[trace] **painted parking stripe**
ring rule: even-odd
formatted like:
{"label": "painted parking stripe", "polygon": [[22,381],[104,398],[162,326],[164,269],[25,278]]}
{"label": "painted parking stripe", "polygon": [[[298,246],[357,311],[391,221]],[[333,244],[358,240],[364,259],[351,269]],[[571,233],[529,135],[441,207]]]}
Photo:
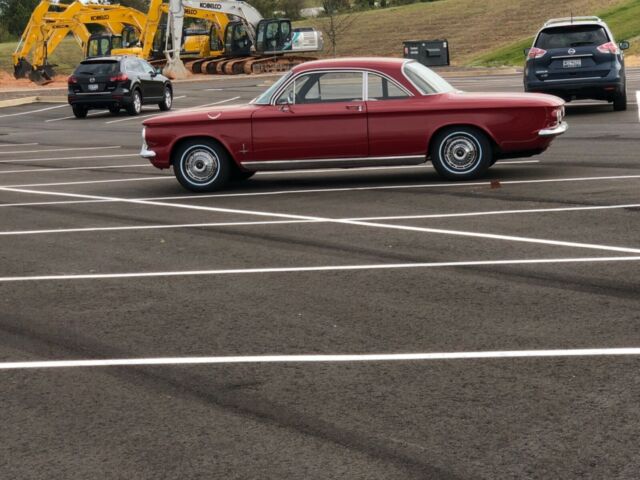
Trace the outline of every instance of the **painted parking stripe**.
{"label": "painted parking stripe", "polygon": [[86,156],[57,157],[53,158],[31,159],[4,160],[0,160],[0,164],[9,163],[18,165],[23,164],[29,162],[44,162],[66,160],[84,160],[97,159],[114,158],[135,157],[140,158],[139,152],[134,154],[116,154],[108,155]]}
{"label": "painted parking stripe", "polygon": [[[177,224],[138,225],[110,227],[86,227],[62,229],[23,230],[11,231],[0,231],[0,236],[11,236],[49,234],[82,233],[145,230],[170,229],[213,228],[226,227],[253,226],[284,225],[311,223],[329,223],[319,220],[274,220],[268,221],[220,222]],[[379,220],[436,219],[517,214],[542,213],[552,213],[582,211],[640,208],[640,204],[619,205],[533,209],[482,211],[459,213],[411,215],[368,217],[361,217],[341,218],[338,220],[366,221]],[[39,202],[21,204],[25,206],[39,206]],[[105,201],[99,200],[91,200],[86,202],[97,203]],[[66,204],[62,202],[49,202],[53,204]]]}
{"label": "painted parking stripe", "polygon": [[[216,105],[230,102],[242,98],[239,96],[215,102],[188,108],[184,109],[179,109],[183,112],[186,110],[192,110],[200,108],[204,108]],[[110,121],[106,122],[106,124],[110,124],[119,123],[127,121],[136,120],[157,116],[162,116],[163,114],[156,113],[154,114],[139,116],[134,116],[127,118]]]}
{"label": "painted parking stripe", "polygon": [[530,358],[540,359],[553,358],[588,357],[640,357],[640,348],[624,348],[562,349],[551,350],[489,351],[374,354],[308,354],[286,355],[228,356],[190,357],[166,357],[114,359],[72,360],[26,361],[16,362],[0,362],[0,370],[52,369],[139,366],[157,366],[243,364],[321,363],[351,363],[441,361],[464,360],[488,360]]}
{"label": "painted parking stripe", "polygon": [[17,147],[32,146],[39,145],[39,143],[25,143],[21,144],[0,144],[0,148],[13,147]]}
{"label": "painted parking stripe", "polygon": [[[72,116],[66,116],[64,117],[45,120],[45,123],[57,122],[59,121],[71,119],[76,119],[75,115],[70,115]],[[107,110],[99,110],[101,111],[87,113],[87,116],[92,116],[103,115],[109,113],[109,111]]]}
{"label": "painted parking stripe", "polygon": [[7,114],[0,115],[0,118],[10,117],[17,116],[26,115],[34,113],[37,113],[45,111],[67,107],[69,105],[65,103],[65,104],[34,110],[30,110],[30,111]]}
{"label": "painted parking stripe", "polygon": [[[480,186],[490,186],[492,182],[458,182],[454,183],[442,183],[357,187],[326,188],[318,189],[304,189],[273,191],[267,191],[236,193],[198,194],[174,196],[166,196],[137,198],[132,200],[194,200],[214,198],[284,195],[343,192],[354,191],[389,190],[420,189]],[[21,188],[82,185],[88,184],[156,180],[175,180],[174,176],[166,175],[158,176],[105,180],[48,183],[13,185],[0,185],[0,188]],[[640,175],[622,175],[621,176],[577,177],[506,181],[501,181],[502,185],[515,184],[513,185],[524,184],[578,182],[616,180],[634,180],[640,178]],[[119,200],[75,200],[63,202],[41,202],[29,204],[43,206],[49,204],[55,205],[66,204],[97,203],[114,202]],[[25,206],[21,203],[15,204],[0,204],[0,207]]]}
{"label": "painted parking stripe", "polygon": [[295,220],[308,220],[373,228],[457,236],[534,244],[607,251],[611,252],[640,254],[640,249],[607,245],[593,244],[507,235],[446,229],[441,229],[349,220],[290,214],[239,209],[235,209],[171,203],[100,196],[13,188],[0,188],[5,191],[41,195],[46,195],[95,200],[112,200],[118,202],[142,205],[158,206],[182,209],[253,216]]}
{"label": "painted parking stripe", "polygon": [[636,105],[638,105],[638,110],[639,122],[640,120],[640,91],[637,91],[636,93],[636,97],[637,101]]}
{"label": "painted parking stripe", "polygon": [[149,162],[144,164],[130,164],[122,165],[100,166],[65,167],[55,168],[35,168],[19,170],[0,171],[0,175],[10,174],[25,173],[57,172],[81,170],[89,170],[87,171],[105,169],[128,168],[150,167],[152,166]]}
{"label": "painted parking stripe", "polygon": [[93,274],[45,275],[33,276],[14,276],[0,277],[0,283],[55,281],[98,280],[121,279],[132,279],[170,277],[210,276],[221,276],[251,274],[311,273],[316,272],[370,271],[377,270],[406,269],[447,268],[479,267],[486,266],[548,265],[555,264],[610,263],[635,262],[640,261],[640,256],[619,256],[615,257],[591,257],[535,259],[494,260],[451,262],[439,262],[387,264],[341,265],[272,268],[220,269],[184,271],[140,272]]}
{"label": "painted parking stripe", "polygon": [[67,151],[92,151],[99,150],[118,149],[122,146],[105,146],[103,147],[84,147],[62,148],[46,149],[32,150],[10,151],[0,151],[0,155],[8,155],[10,154],[15,155],[22,154],[41,153],[45,153]]}

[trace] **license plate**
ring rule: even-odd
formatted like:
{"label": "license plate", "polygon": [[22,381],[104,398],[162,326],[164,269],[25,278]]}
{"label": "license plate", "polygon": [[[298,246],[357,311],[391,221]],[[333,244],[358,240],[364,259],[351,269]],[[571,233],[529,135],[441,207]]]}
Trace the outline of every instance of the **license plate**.
{"label": "license plate", "polygon": [[581,59],[565,59],[567,60],[563,60],[563,68],[580,68],[581,66]]}
{"label": "license plate", "polygon": [[91,91],[97,91],[99,87],[99,85],[97,84],[92,84],[88,85],[88,90]]}

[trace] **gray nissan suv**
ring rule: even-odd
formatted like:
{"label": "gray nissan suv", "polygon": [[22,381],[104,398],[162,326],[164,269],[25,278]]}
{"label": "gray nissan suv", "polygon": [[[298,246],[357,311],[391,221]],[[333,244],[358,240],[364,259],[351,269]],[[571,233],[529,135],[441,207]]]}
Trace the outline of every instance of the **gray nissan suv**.
{"label": "gray nissan suv", "polygon": [[626,83],[623,50],[629,48],[629,43],[625,41],[616,43],[608,26],[599,17],[574,17],[548,20],[538,33],[531,48],[524,51],[527,58],[524,73],[524,85],[525,91],[551,94],[562,98],[567,101],[578,99],[594,99],[612,102],[616,111],[626,110],[627,106]]}

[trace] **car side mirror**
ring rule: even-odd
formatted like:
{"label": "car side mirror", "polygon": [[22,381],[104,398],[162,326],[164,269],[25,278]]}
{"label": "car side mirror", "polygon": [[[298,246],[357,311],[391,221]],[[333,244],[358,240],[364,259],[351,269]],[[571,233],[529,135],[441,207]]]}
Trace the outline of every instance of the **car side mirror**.
{"label": "car side mirror", "polygon": [[626,50],[630,48],[630,43],[627,41],[621,41],[619,44],[620,49],[622,50]]}
{"label": "car side mirror", "polygon": [[155,70],[153,70],[148,72],[151,77],[156,77],[158,74],[159,73]]}
{"label": "car side mirror", "polygon": [[531,49],[529,48],[525,48],[524,51],[524,56],[527,57],[528,57],[528,55]]}

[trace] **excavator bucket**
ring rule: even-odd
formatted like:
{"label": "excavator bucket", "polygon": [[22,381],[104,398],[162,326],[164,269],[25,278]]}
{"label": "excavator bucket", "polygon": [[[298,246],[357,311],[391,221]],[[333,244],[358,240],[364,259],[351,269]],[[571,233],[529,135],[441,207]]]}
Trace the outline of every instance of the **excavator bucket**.
{"label": "excavator bucket", "polygon": [[183,63],[180,59],[170,59],[166,65],[163,70],[163,74],[171,79],[184,79],[189,77],[189,73]]}
{"label": "excavator bucket", "polygon": [[14,68],[14,76],[16,79],[27,78],[33,70],[32,66],[25,58],[20,58]]}
{"label": "excavator bucket", "polygon": [[54,74],[53,70],[50,66],[46,66],[38,69],[33,69],[29,74],[29,79],[33,82],[39,85],[45,85],[53,82],[53,74]]}

